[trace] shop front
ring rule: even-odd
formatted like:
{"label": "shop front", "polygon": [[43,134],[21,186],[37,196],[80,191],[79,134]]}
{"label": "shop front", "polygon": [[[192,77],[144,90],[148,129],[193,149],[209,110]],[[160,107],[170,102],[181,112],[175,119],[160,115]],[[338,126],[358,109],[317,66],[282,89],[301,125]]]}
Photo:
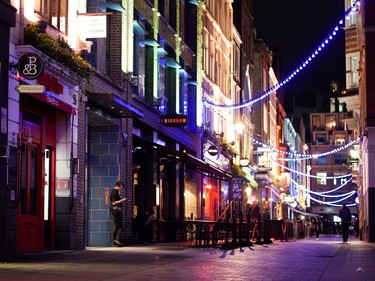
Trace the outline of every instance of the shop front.
{"label": "shop front", "polygon": [[[9,117],[9,129],[8,134],[9,148],[8,181],[15,184],[14,197],[16,212],[16,228],[15,237],[17,253],[33,253],[48,250],[74,248],[74,240],[66,228],[62,227],[75,218],[71,211],[75,177],[73,148],[77,140],[73,129],[77,126],[76,111],[76,104],[74,104],[74,97],[77,93],[78,86],[73,86],[62,70],[58,76],[55,72],[57,64],[50,61],[40,74],[49,79],[39,80],[40,76],[34,78],[12,79],[11,85],[16,85],[10,93],[11,100],[18,105],[18,115],[11,113]],[[16,46],[16,55],[21,58],[26,54],[34,54],[42,58],[44,56],[38,51],[28,46]],[[53,87],[49,82],[60,87]]]}

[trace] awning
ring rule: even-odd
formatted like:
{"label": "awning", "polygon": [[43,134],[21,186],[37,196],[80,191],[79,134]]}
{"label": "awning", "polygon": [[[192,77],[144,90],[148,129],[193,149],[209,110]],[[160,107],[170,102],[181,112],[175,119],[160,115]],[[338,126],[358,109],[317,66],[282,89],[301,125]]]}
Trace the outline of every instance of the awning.
{"label": "awning", "polygon": [[171,156],[179,160],[187,167],[205,175],[211,177],[228,181],[233,177],[231,175],[219,169],[200,159],[188,153],[175,150],[166,147],[158,144],[153,144],[154,147],[162,154],[167,156]]}
{"label": "awning", "polygon": [[228,181],[232,179],[232,175],[229,174],[196,157],[188,153],[169,148],[165,146],[145,140],[145,139],[135,136],[134,135],[134,139],[138,139],[140,143],[150,148],[153,147],[157,152],[159,157],[167,157],[172,158],[184,164],[187,168],[192,169],[209,177],[223,180]]}
{"label": "awning", "polygon": [[72,115],[75,115],[75,110],[72,106],[67,103],[66,103],[47,93],[40,93],[36,94],[32,93],[28,93],[26,94],[36,99],[54,107],[62,111]]}
{"label": "awning", "polygon": [[88,97],[91,102],[103,108],[107,111],[116,116],[120,118],[140,118],[145,117],[143,113],[122,99],[111,93],[89,93]]}
{"label": "awning", "polygon": [[186,152],[186,157],[187,157],[186,161],[186,165],[191,168],[196,170],[210,175],[220,179],[227,180],[231,180],[232,176],[225,172],[194,156],[187,153]]}

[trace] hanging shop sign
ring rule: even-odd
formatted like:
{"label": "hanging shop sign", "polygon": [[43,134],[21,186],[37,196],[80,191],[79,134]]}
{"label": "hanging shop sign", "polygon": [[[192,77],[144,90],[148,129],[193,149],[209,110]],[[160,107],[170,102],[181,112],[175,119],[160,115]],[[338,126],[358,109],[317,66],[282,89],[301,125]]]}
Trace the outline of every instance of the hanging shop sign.
{"label": "hanging shop sign", "polygon": [[33,53],[27,53],[23,55],[22,55],[18,62],[18,69],[19,75],[26,79],[32,80],[37,78],[43,71],[43,62],[42,58],[38,55]]}
{"label": "hanging shop sign", "polygon": [[218,153],[218,147],[214,145],[211,145],[207,150],[208,153],[212,156],[216,156]]}
{"label": "hanging shop sign", "polygon": [[83,39],[84,38],[106,38],[107,36],[106,32],[107,30],[107,22],[106,24],[107,13],[98,13],[94,14],[80,14],[79,16],[80,28],[80,33]]}
{"label": "hanging shop sign", "polygon": [[166,126],[186,126],[187,124],[187,116],[185,115],[177,114],[174,114],[170,115],[164,115],[162,118],[162,124]]}

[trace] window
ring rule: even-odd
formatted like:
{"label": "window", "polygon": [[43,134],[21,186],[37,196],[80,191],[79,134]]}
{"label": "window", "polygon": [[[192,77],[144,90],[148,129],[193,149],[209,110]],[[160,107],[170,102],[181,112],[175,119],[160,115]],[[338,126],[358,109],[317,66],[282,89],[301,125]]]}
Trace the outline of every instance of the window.
{"label": "window", "polygon": [[327,178],[327,173],[317,173],[317,184],[320,185],[327,185],[327,181],[326,176]]}
{"label": "window", "polygon": [[65,34],[67,31],[67,18],[68,4],[68,0],[35,0],[35,12],[41,15],[44,19]]}
{"label": "window", "polygon": [[327,134],[325,133],[318,133],[320,134],[316,134],[316,144],[319,145],[323,145],[327,143]]}
{"label": "window", "polygon": [[312,116],[312,126],[313,130],[318,131],[316,130],[320,130],[321,126],[320,121],[320,116]]}
{"label": "window", "polygon": [[334,134],[334,139],[335,145],[339,145],[340,146],[345,144],[346,137],[344,133],[336,133],[338,134]]}
{"label": "window", "polygon": [[166,72],[164,64],[160,62],[160,58],[159,57],[158,71],[157,76],[158,74],[158,96],[155,98],[154,103],[154,107],[158,109],[159,111],[163,113],[167,113],[168,112],[167,107],[167,100],[165,94],[165,84]]}
{"label": "window", "polygon": [[358,58],[356,57],[350,57],[350,86],[353,87],[358,87],[358,79],[359,81],[358,75],[358,71],[359,67]]}
{"label": "window", "polygon": [[179,101],[180,103],[178,112],[182,114],[188,115],[188,84],[187,75],[184,74],[186,73],[180,72],[180,88],[179,93],[180,91],[180,97]]}
{"label": "window", "polygon": [[[346,18],[346,27],[348,27],[355,26],[356,24],[357,13],[355,12],[353,13],[349,13],[347,17]],[[355,4],[356,0],[347,0],[345,5],[345,9],[347,9],[351,6]]]}
{"label": "window", "polygon": [[335,173],[334,176],[333,180],[333,184],[336,186],[337,185],[345,185],[347,182],[348,178],[346,177],[339,177],[343,175],[340,173]]}
{"label": "window", "polygon": [[336,128],[336,116],[334,115],[326,115],[325,120],[325,129],[326,131],[335,130]]}
{"label": "window", "polygon": [[317,160],[317,165],[327,165],[327,157],[325,156],[320,156],[322,157],[318,157]]}
{"label": "window", "polygon": [[344,165],[348,164],[347,157],[348,159],[347,155],[343,154],[337,154],[337,153],[333,155],[334,157],[334,165]]}

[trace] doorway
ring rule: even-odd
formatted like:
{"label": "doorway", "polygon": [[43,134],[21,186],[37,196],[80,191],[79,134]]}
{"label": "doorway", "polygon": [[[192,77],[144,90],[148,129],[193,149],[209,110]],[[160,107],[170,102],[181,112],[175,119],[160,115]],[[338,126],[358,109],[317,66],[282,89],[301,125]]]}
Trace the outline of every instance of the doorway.
{"label": "doorway", "polygon": [[55,121],[54,114],[45,110],[35,111],[39,107],[34,107],[33,111],[25,109],[22,113],[22,126],[17,134],[17,216],[16,223],[17,253],[34,253],[54,249],[55,237],[55,202],[55,148],[56,144]]}

